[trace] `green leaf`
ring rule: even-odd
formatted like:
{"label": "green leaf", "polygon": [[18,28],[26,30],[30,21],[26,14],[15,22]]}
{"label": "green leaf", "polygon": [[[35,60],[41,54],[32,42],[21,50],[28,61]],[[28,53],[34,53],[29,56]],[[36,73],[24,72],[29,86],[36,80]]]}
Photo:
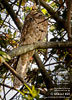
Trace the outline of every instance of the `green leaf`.
{"label": "green leaf", "polygon": [[0,55],[6,60],[10,59],[9,60],[12,58],[9,56],[9,55],[2,51],[0,51]]}
{"label": "green leaf", "polygon": [[17,37],[16,36],[16,30],[13,34],[13,38]]}
{"label": "green leaf", "polygon": [[28,97],[25,96],[24,92],[19,91],[21,90],[16,89],[24,98],[24,99],[28,100]]}
{"label": "green leaf", "polygon": [[39,91],[36,90],[34,86],[32,86],[32,91],[30,88],[27,84],[24,84],[29,91],[33,98],[39,98]]}
{"label": "green leaf", "polygon": [[5,53],[6,52],[0,51],[0,55],[4,55]]}
{"label": "green leaf", "polygon": [[26,84],[24,84],[29,91],[30,91],[30,92],[32,96],[32,91],[28,85]]}
{"label": "green leaf", "polygon": [[12,30],[8,29],[8,33],[11,33],[11,31]]}
{"label": "green leaf", "polygon": [[50,28],[50,30],[52,33],[55,29],[55,26],[53,24]]}
{"label": "green leaf", "polygon": [[53,0],[47,0],[49,2]]}
{"label": "green leaf", "polygon": [[44,13],[43,14],[47,15],[45,14],[47,14],[47,10],[43,8],[43,9],[40,10]]}

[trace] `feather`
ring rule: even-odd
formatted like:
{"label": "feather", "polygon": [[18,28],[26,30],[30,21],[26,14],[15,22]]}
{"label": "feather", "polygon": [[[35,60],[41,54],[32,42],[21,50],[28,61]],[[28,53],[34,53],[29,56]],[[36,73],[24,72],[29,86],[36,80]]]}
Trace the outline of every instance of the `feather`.
{"label": "feather", "polygon": [[[46,35],[47,32],[48,22],[49,21],[45,20],[45,17],[42,12],[36,11],[37,10],[33,10],[26,16],[24,24],[22,31],[20,45],[32,44],[37,42],[38,41],[43,40],[43,39]],[[20,56],[17,66],[17,69],[16,70],[19,75],[24,79],[26,73],[26,69],[27,70],[30,58],[33,56],[34,52],[35,51],[31,51],[27,53]],[[14,82],[14,87],[16,87],[16,88],[20,86],[21,85],[22,85],[20,81],[15,77]]]}

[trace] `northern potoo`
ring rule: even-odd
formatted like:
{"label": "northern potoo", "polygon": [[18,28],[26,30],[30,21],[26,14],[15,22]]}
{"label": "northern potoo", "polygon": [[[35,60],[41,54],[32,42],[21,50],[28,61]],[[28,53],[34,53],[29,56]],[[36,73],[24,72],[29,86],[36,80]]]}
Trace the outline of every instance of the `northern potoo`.
{"label": "northern potoo", "polygon": [[[43,40],[47,32],[48,22],[49,21],[45,20],[45,17],[42,12],[36,10],[32,10],[26,17],[25,20],[21,35],[21,40],[20,45],[32,44],[37,42],[38,41]],[[19,75],[23,78],[24,78],[26,71],[27,67],[29,63],[30,58],[33,56],[34,52],[35,51],[31,51],[27,53],[20,56],[19,59],[17,66],[17,69],[16,70]],[[21,84],[21,83],[15,76],[14,85],[16,88],[20,86]]]}

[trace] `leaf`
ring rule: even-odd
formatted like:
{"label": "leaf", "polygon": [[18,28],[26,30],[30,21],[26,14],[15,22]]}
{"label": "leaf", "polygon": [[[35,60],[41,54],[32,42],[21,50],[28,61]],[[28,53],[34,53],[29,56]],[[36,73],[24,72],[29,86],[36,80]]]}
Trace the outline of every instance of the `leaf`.
{"label": "leaf", "polygon": [[35,87],[33,85],[32,88],[32,93],[33,97],[36,97],[38,95],[36,89],[35,91]]}
{"label": "leaf", "polygon": [[33,8],[28,6],[24,9],[27,11],[31,11],[32,9]]}
{"label": "leaf", "polygon": [[26,0],[22,0],[22,1],[21,5],[24,6],[26,2]]}
{"label": "leaf", "polygon": [[13,38],[17,37],[16,36],[16,30],[13,34]]}
{"label": "leaf", "polygon": [[0,46],[4,48],[6,48],[6,43],[2,38],[1,40],[2,36],[0,39]]}
{"label": "leaf", "polygon": [[1,55],[0,58],[0,64],[1,64],[6,61],[4,59]]}
{"label": "leaf", "polygon": [[49,2],[53,0],[47,0]]}
{"label": "leaf", "polygon": [[36,90],[34,86],[32,86],[32,91],[30,88],[27,84],[24,84],[29,91],[33,98],[39,98],[39,91]]}
{"label": "leaf", "polygon": [[28,97],[26,97],[24,93],[17,89],[16,90],[25,98],[23,99],[29,100]]}
{"label": "leaf", "polygon": [[12,30],[8,29],[8,33],[11,33],[11,31]]}
{"label": "leaf", "polygon": [[50,28],[50,30],[52,33],[55,29],[55,26],[52,25]]}
{"label": "leaf", "polygon": [[0,51],[0,55],[5,59],[11,60],[11,57],[9,55],[2,51]]}
{"label": "leaf", "polygon": [[43,14],[47,15],[45,14],[47,14],[47,10],[43,8],[42,10]]}
{"label": "leaf", "polygon": [[0,51],[0,55],[4,55],[5,53],[6,52]]}
{"label": "leaf", "polygon": [[10,60],[11,60],[11,57],[7,54],[5,52],[5,55],[3,55],[4,58]]}
{"label": "leaf", "polygon": [[24,84],[29,91],[30,91],[30,92],[32,96],[32,91],[28,85],[26,84]]}
{"label": "leaf", "polygon": [[55,9],[57,8],[56,3],[53,2],[49,5]]}

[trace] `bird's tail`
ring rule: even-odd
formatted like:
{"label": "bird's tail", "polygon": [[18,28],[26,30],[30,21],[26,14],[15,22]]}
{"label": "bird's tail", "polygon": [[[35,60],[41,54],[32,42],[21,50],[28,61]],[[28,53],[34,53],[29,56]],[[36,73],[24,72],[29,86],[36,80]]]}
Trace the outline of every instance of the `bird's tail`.
{"label": "bird's tail", "polygon": [[[16,70],[16,71],[24,80],[25,74],[26,76],[26,71],[30,62],[31,59],[29,59],[33,56],[34,52],[35,51],[31,51],[25,54],[20,56],[19,59]],[[21,82],[18,78],[14,77],[14,83],[13,83],[15,88],[17,88],[23,84]]]}

